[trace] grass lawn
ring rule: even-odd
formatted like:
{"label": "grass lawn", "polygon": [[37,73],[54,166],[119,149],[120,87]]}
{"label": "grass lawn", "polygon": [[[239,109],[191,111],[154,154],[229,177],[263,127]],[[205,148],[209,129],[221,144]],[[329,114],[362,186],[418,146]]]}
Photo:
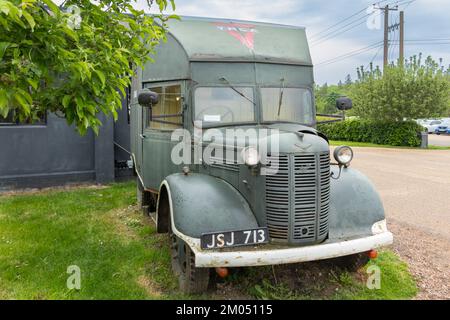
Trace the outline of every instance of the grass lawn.
{"label": "grass lawn", "polygon": [[337,118],[330,117],[320,116],[316,116],[316,121],[319,122],[329,121],[338,120]]}
{"label": "grass lawn", "polygon": [[[369,290],[364,286],[367,276],[364,270],[356,274],[339,271],[322,263],[313,263],[301,265],[237,269],[212,292],[199,297],[183,296],[177,292],[177,281],[171,274],[167,235],[156,235],[153,223],[138,212],[135,205],[135,183],[123,183],[104,187],[87,187],[65,190],[61,189],[45,191],[36,193],[0,196],[0,299],[182,299],[199,298],[320,299],[408,299],[415,296],[417,289],[406,265],[390,251],[383,251],[375,262],[381,268],[382,283],[381,290]],[[68,278],[67,267],[77,265],[81,271],[81,290],[68,290],[66,284]]]}
{"label": "grass lawn", "polygon": [[450,147],[433,146],[431,145],[426,149],[417,148],[409,147],[403,147],[387,145],[382,145],[371,143],[360,142],[344,141],[337,141],[333,140],[329,142],[331,146],[338,146],[345,145],[351,147],[367,147],[388,148],[407,149],[428,150],[450,150]]}

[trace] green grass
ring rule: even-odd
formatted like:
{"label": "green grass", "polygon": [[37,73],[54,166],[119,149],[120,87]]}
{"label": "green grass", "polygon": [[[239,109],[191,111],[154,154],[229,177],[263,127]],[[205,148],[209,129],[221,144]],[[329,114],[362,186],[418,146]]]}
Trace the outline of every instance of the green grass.
{"label": "green grass", "polygon": [[327,121],[340,120],[338,119],[333,117],[317,116],[316,117],[316,121],[319,122]]}
{"label": "green grass", "polygon": [[335,146],[339,146],[344,145],[352,147],[365,147],[388,148],[405,149],[426,150],[450,150],[450,147],[431,146],[431,145],[426,149],[407,147],[402,147],[386,145],[382,145],[371,143],[360,142],[344,141],[336,141],[332,140],[331,142],[330,140],[330,145]]}
{"label": "green grass", "polygon": [[[118,184],[102,189],[87,188],[68,191],[46,192],[41,194],[0,197],[0,297],[10,299],[129,299],[166,298],[165,294],[160,294],[161,288],[169,292],[176,288],[176,282],[169,271],[170,260],[164,237],[155,235],[155,229],[138,214],[132,206],[135,202],[134,185],[130,183]],[[68,290],[66,286],[67,276],[67,268],[72,265],[78,265],[81,270],[81,290]]]}
{"label": "green grass", "polygon": [[[373,260],[365,267],[356,273],[351,273],[337,268],[328,263],[320,262],[315,262],[298,265],[270,267],[245,269],[240,275],[231,280],[233,284],[241,287],[257,299],[310,300],[330,299],[335,300],[391,300],[410,299],[417,295],[417,287],[415,281],[408,271],[408,266],[403,262],[390,250],[382,250],[377,259]],[[368,268],[374,265],[380,268],[380,289],[368,289],[367,282],[369,276]]]}
{"label": "green grass", "polygon": [[[152,299],[231,298],[235,297],[265,299],[405,299],[413,297],[416,293],[415,284],[405,265],[390,251],[384,251],[376,262],[382,268],[382,289],[373,291],[366,289],[364,285],[364,274],[348,274],[318,263],[289,266],[277,266],[274,272],[271,267],[259,268],[247,268],[232,270],[231,276],[218,286],[217,291],[198,297],[180,295],[177,290],[177,280],[171,273],[167,236],[156,234],[154,225],[135,208],[135,183],[122,183],[101,188],[89,187],[63,191],[57,190],[9,196],[0,196],[0,299]],[[67,268],[75,264],[81,268],[81,290],[70,290],[66,288]]]}

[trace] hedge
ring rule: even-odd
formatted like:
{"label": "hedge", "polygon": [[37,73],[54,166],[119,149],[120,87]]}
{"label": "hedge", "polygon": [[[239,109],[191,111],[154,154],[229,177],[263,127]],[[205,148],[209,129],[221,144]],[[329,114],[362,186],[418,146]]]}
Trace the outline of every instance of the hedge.
{"label": "hedge", "polygon": [[412,121],[405,121],[401,122],[391,121],[386,121],[364,120],[358,119],[356,120],[348,120],[340,122],[318,125],[318,130],[325,134],[330,140],[348,141],[357,142],[365,142],[384,145],[415,147],[420,147],[421,141],[420,132],[424,131],[423,127]]}

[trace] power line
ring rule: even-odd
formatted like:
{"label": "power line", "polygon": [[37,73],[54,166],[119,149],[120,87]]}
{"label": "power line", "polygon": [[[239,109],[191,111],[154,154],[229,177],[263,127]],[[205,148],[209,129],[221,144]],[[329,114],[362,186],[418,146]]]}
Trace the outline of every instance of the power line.
{"label": "power line", "polygon": [[323,61],[315,65],[316,67],[319,66],[327,65],[341,61],[349,58],[363,53],[379,47],[380,45],[381,47],[381,41],[379,41],[369,46],[352,51],[337,57]]}
{"label": "power line", "polygon": [[410,46],[418,46],[435,45],[443,45],[450,44],[450,40],[449,42],[441,42],[425,43],[405,43],[405,45]]}
{"label": "power line", "polygon": [[432,38],[428,39],[408,39],[404,41],[406,42],[427,42],[444,41],[450,41],[450,38]]}
{"label": "power line", "polygon": [[[319,45],[327,41],[343,34],[346,32],[351,30],[365,23],[367,18],[373,15],[373,13],[369,13],[365,15],[342,26],[337,29],[327,33],[323,35],[318,38],[311,41],[311,47]],[[391,4],[398,5],[402,4],[407,0],[398,0],[390,3],[387,5],[393,5]],[[365,10],[361,10],[346,19],[347,21],[349,18],[357,16]],[[388,1],[384,0],[373,4],[374,6],[379,5]],[[336,26],[341,24],[346,21],[344,20],[336,24]],[[409,2],[415,1],[417,0],[409,0]],[[376,17],[382,14],[380,13]],[[332,29],[331,27],[327,29]],[[315,36],[319,34],[318,32]],[[343,29],[347,27],[347,29]]]}
{"label": "power line", "polygon": [[[398,42],[398,37],[397,39],[398,34],[396,29],[394,27],[393,30],[392,28],[393,32],[392,38],[390,41],[391,45],[392,43],[388,57],[388,61],[392,60],[395,52],[395,43]],[[396,20],[395,24],[392,26],[396,26],[399,25],[398,22],[398,20]]]}
{"label": "power line", "polygon": [[373,57],[368,64],[365,69],[367,70],[370,66],[372,63],[373,65],[373,63],[378,56],[381,51],[382,48],[384,48],[380,45],[376,53]]}
{"label": "power line", "polygon": [[404,5],[406,6],[402,9],[405,9],[409,7],[410,5],[416,1],[418,0],[411,0],[407,2],[400,5]]}
{"label": "power line", "polygon": [[358,15],[366,10],[366,8],[363,9],[348,17],[329,27],[311,36],[311,40],[312,39],[325,32],[330,30],[339,25]]}
{"label": "power line", "polygon": [[[366,18],[373,14],[368,14],[344,26],[343,27],[351,26],[349,28],[342,30],[339,29],[329,34],[314,41],[312,41],[312,47],[316,46],[325,42],[331,39],[341,35],[348,31],[349,31],[361,25],[366,23]],[[363,21],[357,24],[352,26],[355,22],[361,21],[362,19]]]}
{"label": "power line", "polygon": [[[311,39],[316,38],[317,36],[322,34],[340,25],[345,22],[346,22],[352,18],[357,16],[367,10],[367,7],[364,8],[349,16],[330,26],[315,34],[311,36]],[[389,1],[387,0],[383,0],[375,3],[372,5],[379,5],[383,3]]]}
{"label": "power line", "polygon": [[[360,15],[365,10],[360,10],[349,17],[329,27],[314,35],[316,37],[321,34],[323,35],[312,41],[312,47],[316,46],[322,43],[338,36],[361,25],[367,21],[359,22],[363,19],[373,14],[374,13],[367,14],[352,21],[344,25],[341,25],[348,20]],[[374,49],[378,49],[375,55],[369,64],[375,60],[381,49],[380,41],[369,46],[355,50],[331,59],[325,60],[315,65],[318,66],[323,66],[339,62],[349,58],[369,51]],[[418,0],[399,0],[395,1],[391,1],[383,8],[377,8],[382,10],[377,15],[379,16],[384,12],[388,13],[393,10],[398,10],[398,7],[405,5],[407,7]],[[395,51],[395,45],[398,41],[397,35],[394,31],[393,40],[390,40],[388,36],[386,36],[385,45],[385,60],[389,60]],[[390,53],[387,49],[390,41],[393,45],[390,49]],[[388,1],[381,1],[373,5],[375,6]],[[395,5],[395,9],[389,9],[389,5]],[[341,26],[335,30],[331,30],[337,26]],[[386,32],[390,26],[387,23]],[[385,24],[388,20],[387,18]]]}

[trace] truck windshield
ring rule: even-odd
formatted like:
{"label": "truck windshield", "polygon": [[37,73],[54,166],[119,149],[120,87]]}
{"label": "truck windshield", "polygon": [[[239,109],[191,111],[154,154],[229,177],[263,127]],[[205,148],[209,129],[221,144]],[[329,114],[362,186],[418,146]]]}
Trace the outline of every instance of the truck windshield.
{"label": "truck windshield", "polygon": [[252,87],[200,87],[195,90],[195,120],[198,120],[210,125],[219,124],[240,123],[253,122],[255,119],[254,112],[254,91]]}
{"label": "truck windshield", "polygon": [[263,122],[291,122],[305,124],[313,124],[313,102],[311,93],[308,89],[298,88],[287,88],[261,88],[261,98]]}

